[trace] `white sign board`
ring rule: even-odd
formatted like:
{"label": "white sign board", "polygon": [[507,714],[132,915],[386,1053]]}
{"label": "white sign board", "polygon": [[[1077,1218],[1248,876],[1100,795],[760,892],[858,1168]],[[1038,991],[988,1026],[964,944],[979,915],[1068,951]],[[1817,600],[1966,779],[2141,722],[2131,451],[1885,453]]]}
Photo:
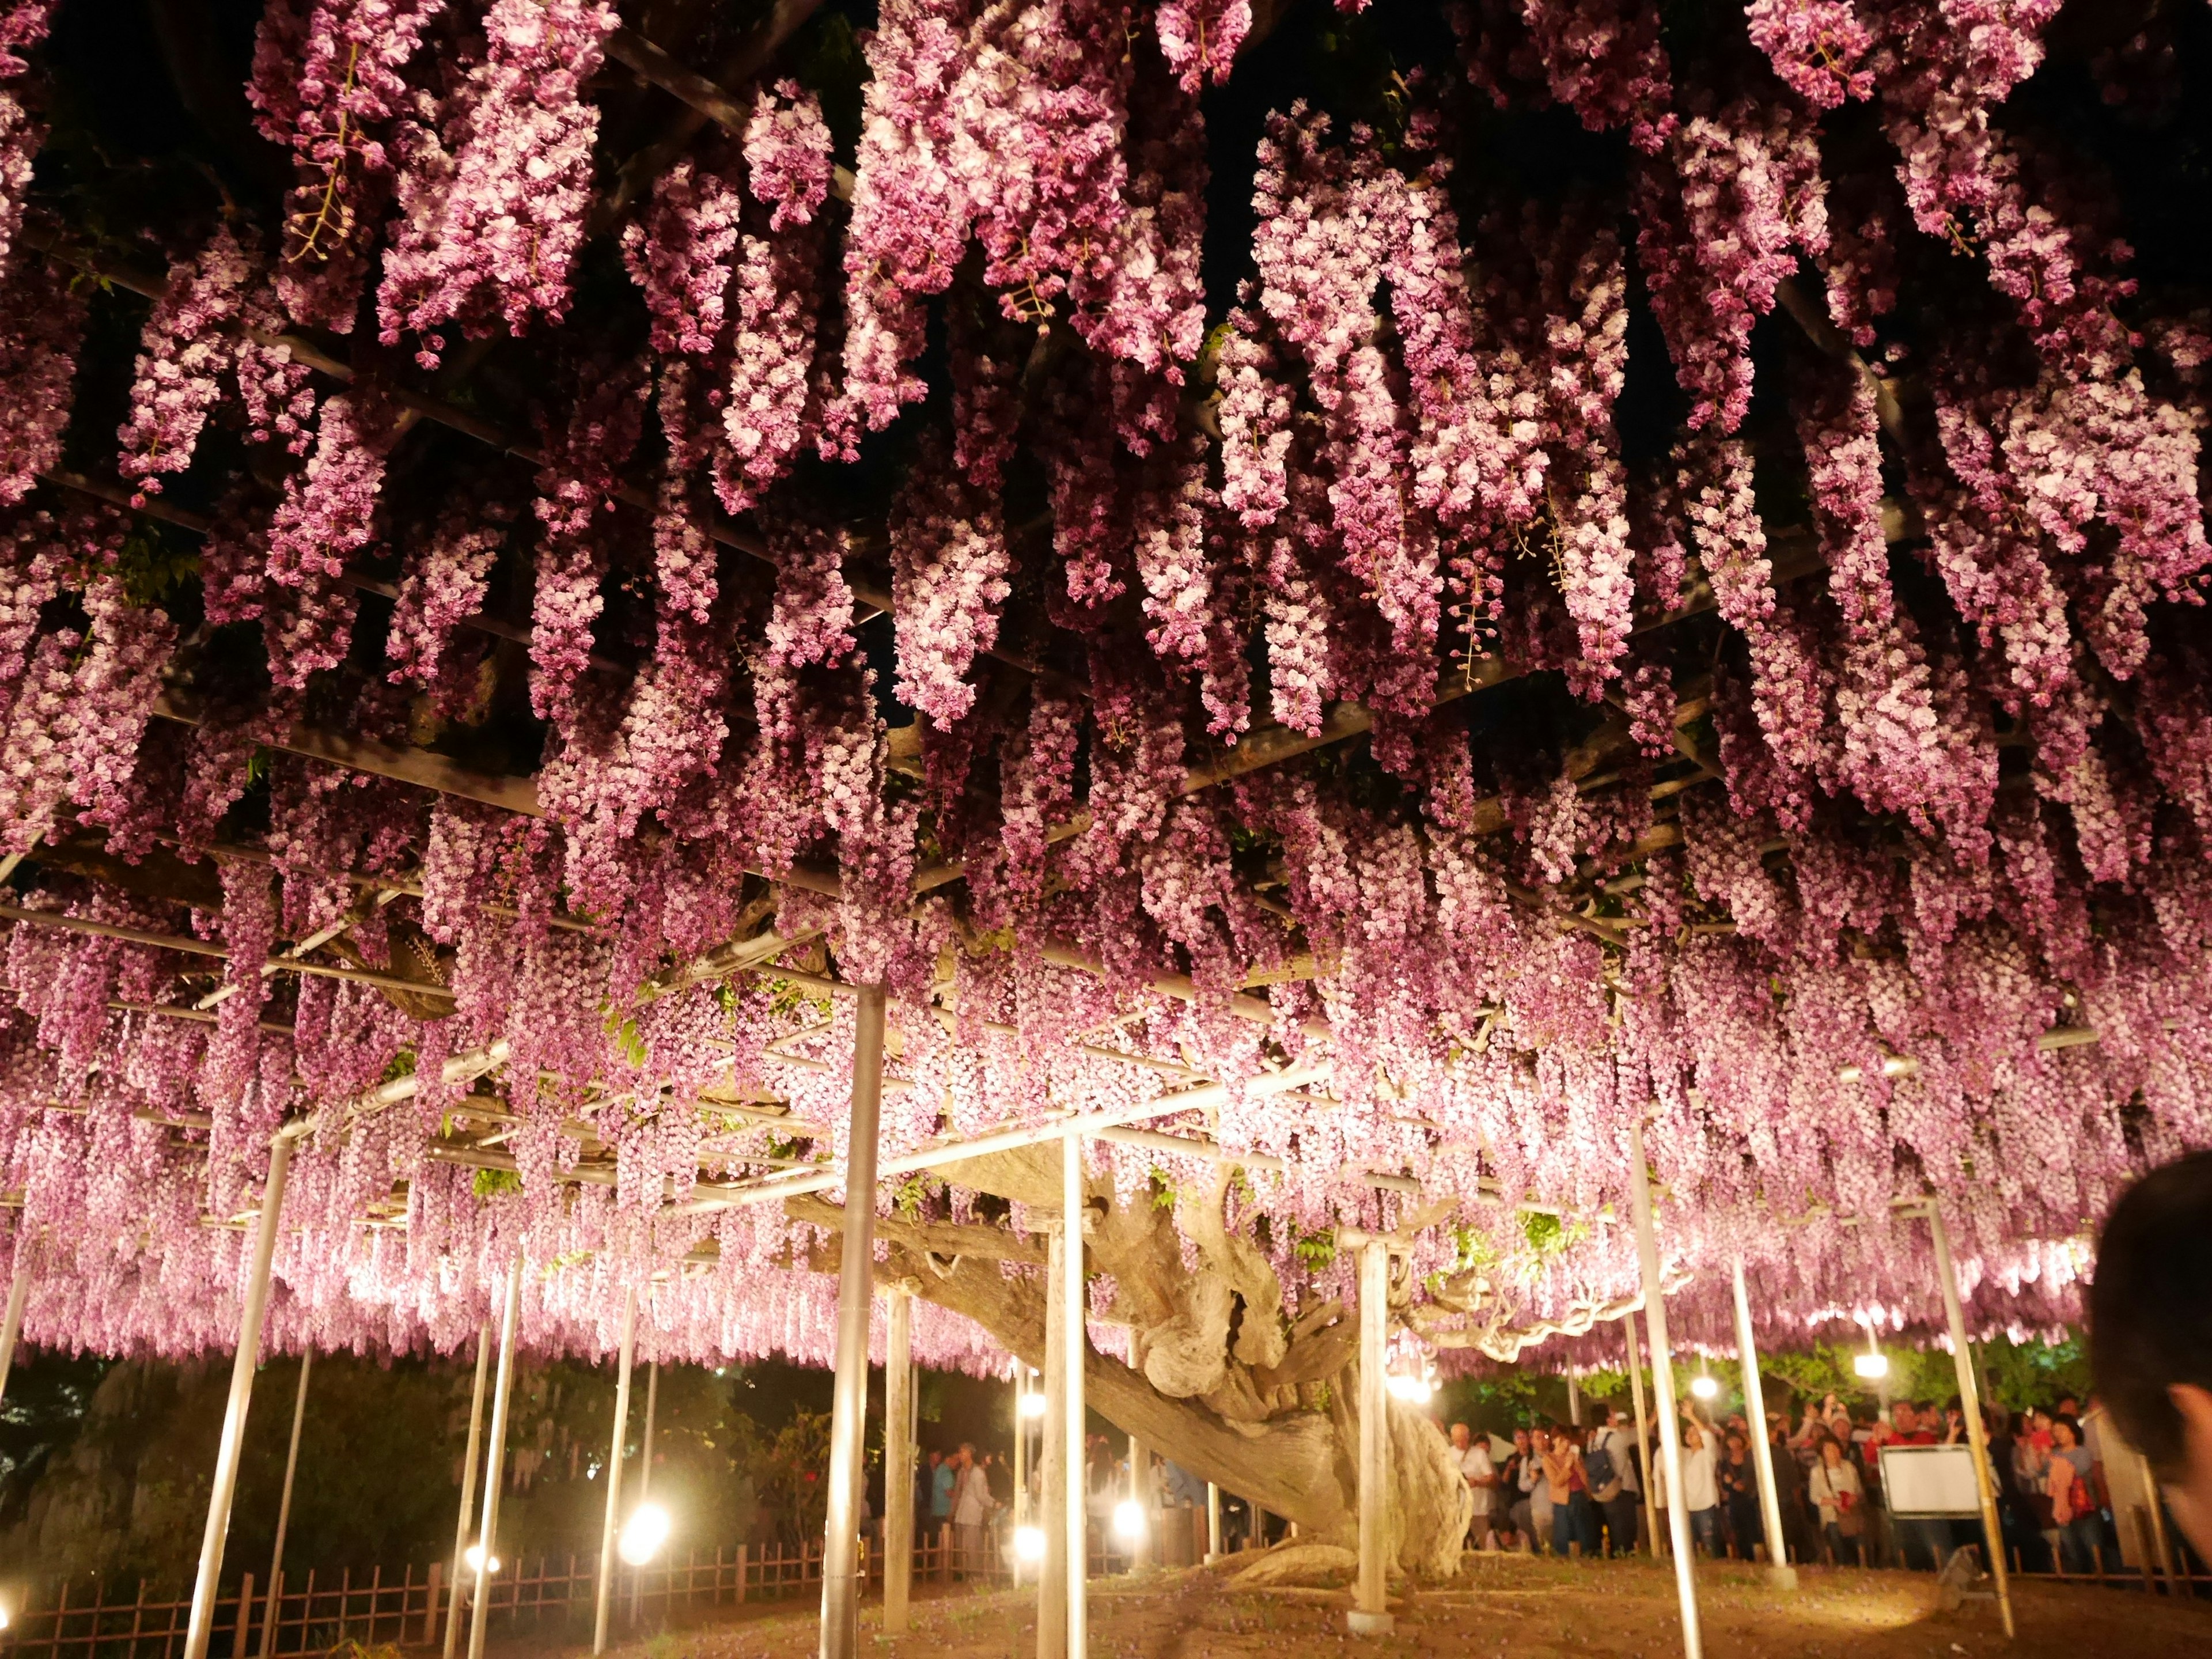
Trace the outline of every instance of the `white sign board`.
{"label": "white sign board", "polygon": [[1883,1496],[1890,1515],[1899,1519],[1977,1517],[1980,1515],[1979,1493],[1972,1449],[1966,1444],[1920,1446],[1883,1445],[1880,1451]]}

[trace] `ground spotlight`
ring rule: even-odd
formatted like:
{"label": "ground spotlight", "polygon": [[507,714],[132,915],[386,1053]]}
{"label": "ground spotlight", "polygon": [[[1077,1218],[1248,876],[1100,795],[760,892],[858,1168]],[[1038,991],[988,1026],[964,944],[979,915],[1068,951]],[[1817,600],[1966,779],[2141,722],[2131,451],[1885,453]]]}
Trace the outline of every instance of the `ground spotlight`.
{"label": "ground spotlight", "polygon": [[624,1525],[618,1541],[618,1552],[623,1562],[634,1566],[644,1565],[658,1553],[670,1535],[672,1523],[669,1513],[658,1504],[647,1503],[639,1505]]}
{"label": "ground spotlight", "polygon": [[1115,1534],[1122,1540],[1133,1541],[1141,1538],[1146,1532],[1146,1519],[1142,1507],[1135,1499],[1124,1499],[1116,1505],[1113,1512],[1112,1523]]}

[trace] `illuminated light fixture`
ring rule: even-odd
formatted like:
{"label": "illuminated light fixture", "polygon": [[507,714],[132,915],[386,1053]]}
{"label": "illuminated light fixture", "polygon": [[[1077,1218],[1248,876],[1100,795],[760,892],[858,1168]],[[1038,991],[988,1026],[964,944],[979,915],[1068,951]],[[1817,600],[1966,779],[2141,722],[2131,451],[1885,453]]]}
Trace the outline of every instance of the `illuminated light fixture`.
{"label": "illuminated light fixture", "polygon": [[647,1503],[639,1505],[624,1525],[618,1541],[618,1552],[624,1563],[640,1567],[651,1560],[666,1542],[672,1527],[669,1513],[658,1504]]}
{"label": "illuminated light fixture", "polygon": [[1143,1537],[1146,1531],[1146,1517],[1141,1506],[1134,1498],[1123,1500],[1115,1505],[1112,1518],[1113,1529],[1116,1536],[1125,1540],[1133,1541]]}
{"label": "illuminated light fixture", "polygon": [[1720,1393],[1719,1383],[1709,1375],[1699,1375],[1691,1380],[1689,1386],[1691,1394],[1699,1401],[1711,1401]]}
{"label": "illuminated light fixture", "polygon": [[0,1631],[4,1631],[9,1627],[9,1620],[8,1613],[4,1606],[0,1606]]}
{"label": "illuminated light fixture", "polygon": [[496,1556],[492,1556],[487,1564],[482,1544],[470,1545],[465,1553],[465,1564],[471,1571],[480,1576],[495,1575],[501,1569],[501,1563]]}
{"label": "illuminated light fixture", "polygon": [[1425,1404],[1434,1395],[1433,1385],[1424,1376],[1392,1374],[1387,1379],[1386,1387],[1392,1398],[1408,1404]]}
{"label": "illuminated light fixture", "polygon": [[1870,1323],[1868,1328],[1869,1347],[1867,1352],[1854,1356],[1853,1367],[1855,1374],[1861,1378],[1871,1381],[1880,1380],[1888,1376],[1889,1364],[1887,1356],[1876,1347],[1874,1328]]}
{"label": "illuminated light fixture", "polygon": [[1014,1548],[1017,1559],[1025,1563],[1036,1563],[1044,1560],[1047,1548],[1047,1538],[1043,1528],[1032,1525],[1023,1525],[1015,1529]]}
{"label": "illuminated light fixture", "polygon": [[1019,1416],[1026,1419],[1042,1419],[1048,1409],[1048,1397],[1040,1392],[1028,1391],[1019,1395],[1018,1407]]}

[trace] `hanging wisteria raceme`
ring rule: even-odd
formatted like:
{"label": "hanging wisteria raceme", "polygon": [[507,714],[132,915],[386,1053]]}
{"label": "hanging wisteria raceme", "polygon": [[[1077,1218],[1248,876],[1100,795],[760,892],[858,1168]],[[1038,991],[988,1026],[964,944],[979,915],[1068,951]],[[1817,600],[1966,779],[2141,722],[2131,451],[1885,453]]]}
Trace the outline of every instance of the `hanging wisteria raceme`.
{"label": "hanging wisteria raceme", "polygon": [[8,389],[0,408],[0,505],[15,507],[60,460],[62,435],[70,411],[70,392],[86,319],[86,301],[58,269],[43,258],[15,260],[0,280],[0,384]]}
{"label": "hanging wisteria raceme", "polygon": [[599,111],[583,92],[602,63],[605,40],[619,21],[613,7],[586,0],[494,0],[483,18],[483,52],[416,139],[409,159],[424,175],[403,187],[412,234],[411,260],[387,270],[379,302],[381,336],[388,344],[411,331],[434,363],[450,326],[481,337],[498,322],[519,334],[535,319],[560,322],[570,304],[572,270],[584,235]]}
{"label": "hanging wisteria raceme", "polygon": [[391,122],[408,101],[404,70],[446,0],[269,0],[258,32],[249,94],[262,136],[294,154],[296,182],[287,198],[278,289],[293,321],[347,332],[352,329],[370,268],[368,253],[381,212],[391,197],[392,163],[385,144]]}

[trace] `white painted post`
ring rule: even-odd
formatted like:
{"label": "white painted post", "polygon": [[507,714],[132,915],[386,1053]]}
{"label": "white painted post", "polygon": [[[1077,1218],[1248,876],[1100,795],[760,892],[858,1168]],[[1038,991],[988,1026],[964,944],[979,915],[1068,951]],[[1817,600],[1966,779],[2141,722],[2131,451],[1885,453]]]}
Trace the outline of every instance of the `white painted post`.
{"label": "white painted post", "polygon": [[635,1285],[626,1288],[623,1325],[618,1350],[617,1385],[612,1428],[611,1454],[607,1467],[608,1486],[598,1580],[595,1588],[593,1656],[605,1653],[609,1630],[617,1561],[617,1546],[634,1356],[637,1295]]}
{"label": "white painted post", "polygon": [[859,990],[845,1186],[823,1573],[819,1659],[854,1659],[857,1652],[861,1577],[859,1518],[861,1507],[871,1318],[874,1296],[873,1232],[885,1018],[884,988],[876,983]]}
{"label": "white painted post", "polygon": [[6,1387],[19,1340],[29,1285],[30,1267],[30,1240],[19,1224],[13,1273],[3,1320],[0,1320],[0,1401],[4,1401]]}
{"label": "white painted post", "polygon": [[492,1597],[491,1567],[495,1559],[498,1512],[503,1486],[506,1440],[510,1410],[516,1334],[525,1265],[520,1255],[510,1268],[501,1322],[478,1543],[481,1567],[474,1577],[469,1659],[483,1659]]}
{"label": "white painted post", "polygon": [[1085,1490],[1085,1369],[1087,1352],[1084,1225],[1088,1206],[1081,1136],[1072,1130],[1063,1137],[1062,1181],[1064,1238],[1060,1291],[1064,1331],[1064,1462],[1066,1591],[1066,1659],[1087,1659],[1087,1541]]}
{"label": "white painted post", "polygon": [[1369,1238],[1360,1246],[1358,1304],[1359,1330],[1359,1393],[1358,1562],[1355,1605],[1347,1613],[1347,1629],[1356,1636],[1381,1636],[1391,1633],[1395,1624],[1387,1606],[1387,1565],[1383,1557],[1387,1522],[1385,1468],[1389,1437],[1387,1384],[1385,1372],[1388,1327],[1389,1246],[1382,1239]]}
{"label": "white painted post", "polygon": [[1579,1428],[1582,1424],[1582,1399],[1577,1370],[1571,1363],[1566,1372],[1566,1384],[1570,1425]]}
{"label": "white painted post", "polygon": [[1223,1541],[1221,1495],[1218,1484],[1209,1481],[1207,1488],[1207,1542],[1206,1559],[1210,1564],[1223,1553]]}
{"label": "white painted post", "polygon": [[1651,1340],[1653,1370],[1663,1468],[1668,1500],[1667,1509],[1670,1545],[1674,1557],[1686,1659],[1702,1659],[1702,1643],[1689,1523],[1683,1483],[1680,1437],[1648,1170],[1644,1152],[1641,1119],[1632,1124],[1632,1194],[1647,1318]]}
{"label": "white painted post", "polygon": [[[911,1356],[912,1294],[902,1285],[889,1291],[885,1393],[884,1634],[895,1637],[905,1633],[908,1626],[914,1526],[914,1378]],[[1021,1432],[1018,1407],[1016,1413],[1018,1442]]]}
{"label": "white painted post", "polygon": [[487,1319],[480,1328],[460,1501],[457,1518],[447,1615],[443,1643],[442,1659],[455,1659],[460,1615],[466,1599],[465,1554],[470,1519],[473,1512],[493,1333],[492,1323]]}
{"label": "white painted post", "polygon": [[269,1171],[259,1209],[231,1384],[223,1425],[188,1626],[185,1659],[208,1659],[217,1589],[266,1309],[271,1268],[294,1139],[289,1131],[280,1131],[271,1143]]}
{"label": "white painted post", "polygon": [[1659,1553],[1655,1471],[1650,1463],[1649,1425],[1633,1310],[1621,1318],[1626,1342],[1627,1366],[1637,1429],[1637,1443],[1643,1466],[1639,1474],[1644,1515],[1645,1549],[1656,1559]]}
{"label": "white painted post", "polygon": [[1039,1447],[1041,1479],[1036,1522],[1046,1540],[1037,1590],[1036,1659],[1066,1659],[1068,1624],[1066,1603],[1069,1577],[1067,1564],[1067,1484],[1069,1463],[1066,1448],[1067,1418],[1065,1393],[1066,1377],[1065,1269],[1065,1227],[1055,1220],[1047,1227],[1046,1348],[1043,1381],[1047,1410],[1040,1425]]}
{"label": "white painted post", "polygon": [[1788,1560],[1772,1455],[1742,1262],[1740,1258],[1733,1264],[1733,1288],[1737,1341],[1742,1372],[1746,1413],[1752,1432],[1752,1448],[1760,1496],[1769,1560],[1769,1581],[1776,1589],[1796,1589],[1796,1574]]}
{"label": "white painted post", "polygon": [[1129,1499],[1137,1504],[1140,1520],[1140,1531],[1131,1545],[1128,1559],[1129,1569],[1133,1573],[1148,1568],[1152,1563],[1152,1514],[1149,1500],[1148,1452],[1133,1432],[1128,1437],[1129,1475]]}
{"label": "white painted post", "polygon": [[1996,1488],[1955,1270],[1938,1201],[1929,1199],[1927,1210],[1954,1360],[1954,1370],[1977,1475],[1983,1522],[1989,1554],[1988,1567],[1994,1583],[2006,1637],[2012,1639],[2015,1628],[2002,1533],[1996,1502]]}
{"label": "white painted post", "polygon": [[[649,1363],[645,1419],[641,1452],[641,1468],[637,1486],[637,1503],[641,1505],[648,1499],[653,1461],[659,1372],[658,1358]],[[644,1568],[639,1568],[632,1572],[629,1620],[635,1626],[641,1614]]]}
{"label": "white painted post", "polygon": [[312,1361],[312,1349],[303,1347],[289,1441],[267,1587],[267,1608],[260,1650],[263,1659],[269,1659],[274,1653],[279,1613],[283,1559],[295,1482]]}

